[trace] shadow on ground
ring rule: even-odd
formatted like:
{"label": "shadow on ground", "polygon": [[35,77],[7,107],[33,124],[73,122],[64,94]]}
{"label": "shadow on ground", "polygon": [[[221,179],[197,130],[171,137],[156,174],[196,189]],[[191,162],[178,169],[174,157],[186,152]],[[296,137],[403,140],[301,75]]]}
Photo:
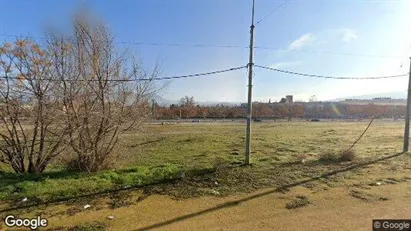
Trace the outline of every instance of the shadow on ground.
{"label": "shadow on ground", "polygon": [[236,206],[243,202],[249,201],[255,199],[275,193],[290,189],[290,188],[301,185],[334,175],[356,169],[366,166],[374,164],[379,162],[397,157],[406,154],[403,152],[396,154],[357,164],[338,170],[333,171],[326,173],[304,180],[298,181],[294,183],[286,184],[271,190],[237,200],[230,201],[211,208],[200,211],[182,216],[171,219],[166,221],[150,225],[142,228],[136,229],[136,231],[144,230],[148,230],[162,227],[178,222],[205,214],[222,209],[231,207]]}
{"label": "shadow on ground", "polygon": [[[44,205],[46,206],[63,202],[72,201],[85,198],[94,198],[124,191],[130,191],[138,189],[144,189],[148,187],[171,183],[181,180],[181,176],[170,179],[169,178],[156,181],[156,182],[139,185],[103,190],[98,192],[92,193],[55,199],[47,201],[34,200],[34,202],[30,204],[25,204],[17,203],[18,205],[10,208],[0,209],[0,214],[3,213],[23,209],[27,209]],[[36,175],[18,175],[11,173],[0,173],[1,179],[0,187],[6,187],[11,184],[15,184],[23,180],[22,179],[36,182],[37,181],[41,181],[45,179],[70,178],[78,177],[80,174],[76,173],[66,172],[57,172],[53,173],[44,173]],[[201,176],[211,174],[217,170],[213,168],[207,168],[205,169],[195,169],[186,171],[185,173],[187,177],[194,176]]]}

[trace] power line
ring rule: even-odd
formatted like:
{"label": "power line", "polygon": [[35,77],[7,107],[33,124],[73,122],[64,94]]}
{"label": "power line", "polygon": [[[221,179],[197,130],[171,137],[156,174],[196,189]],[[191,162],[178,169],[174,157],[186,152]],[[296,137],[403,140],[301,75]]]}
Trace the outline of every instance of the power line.
{"label": "power line", "polygon": [[274,13],[284,6],[286,3],[290,1],[291,0],[286,0],[282,3],[276,8],[268,14],[264,16],[264,17],[257,21],[255,25],[259,24],[261,22]]}
{"label": "power line", "polygon": [[257,65],[254,66],[265,69],[279,72],[307,77],[314,78],[336,79],[341,79],[360,80],[379,79],[384,79],[397,78],[401,77],[408,76],[408,74],[403,74],[387,76],[369,77],[344,77],[328,76],[311,74],[295,72],[286,70],[284,70],[273,68]]}
{"label": "power line", "polygon": [[[163,77],[157,78],[153,78],[153,80],[164,80],[175,79],[186,78],[202,76],[216,74],[233,71],[245,68],[248,66],[246,65],[244,66],[243,66],[232,68],[227,69],[223,70],[214,71],[205,73],[194,74],[179,76]],[[147,80],[152,80],[150,79],[144,79]]]}
{"label": "power line", "polygon": [[[115,41],[116,44],[125,44],[137,46],[152,46],[175,47],[182,47],[205,48],[226,48],[245,49],[249,49],[249,46],[231,45],[205,44],[193,44],[171,43],[144,42],[120,41]],[[346,53],[336,52],[323,51],[303,50],[293,50],[278,48],[263,46],[254,46],[255,49],[269,50],[280,51],[286,51],[302,53],[311,53],[321,55],[325,54],[328,55],[333,55],[352,56],[361,57],[382,58],[388,58],[399,59],[407,57],[385,55],[369,54]],[[6,37],[25,38],[30,38],[38,40],[46,40],[48,37],[34,36],[29,36],[10,34],[0,34],[0,36]]]}
{"label": "power line", "polygon": [[[175,76],[160,77],[152,78],[127,79],[114,79],[100,80],[96,79],[82,80],[67,80],[65,81],[74,82],[80,81],[89,82],[95,81],[110,82],[129,82],[146,81],[150,81],[157,80],[155,81],[164,80],[178,79],[185,78],[189,78],[203,76],[209,75],[218,74],[226,72],[234,71],[248,67],[246,66],[239,66],[241,67],[236,67],[227,69],[208,72],[202,73],[191,74],[187,75]],[[0,76],[0,80],[1,79],[26,80],[18,77],[16,77]],[[38,79],[36,80],[51,81],[59,81],[58,79],[46,78],[41,78],[43,79]]]}
{"label": "power line", "polygon": [[187,44],[169,43],[153,43],[135,42],[120,42],[122,41],[116,43],[124,44],[137,45],[137,46],[142,45],[155,46],[159,46],[178,47],[206,47],[225,48],[237,48],[246,49],[249,47],[234,45],[224,45],[206,44]]}

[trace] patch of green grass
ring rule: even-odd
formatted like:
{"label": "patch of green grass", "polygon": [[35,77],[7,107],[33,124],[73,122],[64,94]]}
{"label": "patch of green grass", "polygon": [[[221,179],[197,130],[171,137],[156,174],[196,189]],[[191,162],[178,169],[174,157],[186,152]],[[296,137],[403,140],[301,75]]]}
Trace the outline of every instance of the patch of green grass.
{"label": "patch of green grass", "polygon": [[34,199],[39,199],[43,201],[73,197],[113,189],[117,189],[127,187],[132,187],[159,182],[172,179],[177,178],[182,169],[179,165],[166,164],[161,166],[147,167],[137,167],[125,169],[117,171],[105,171],[94,174],[79,174],[67,172],[63,173],[56,173],[52,174],[48,173],[35,175],[22,175],[6,174],[0,175],[2,178],[0,190],[0,200],[13,199],[15,200],[27,197],[29,200]]}
{"label": "patch of green grass", "polygon": [[102,231],[107,230],[108,226],[108,225],[101,222],[95,222],[93,223],[84,223],[86,224],[77,225],[73,227],[59,227],[44,229],[47,231]]}

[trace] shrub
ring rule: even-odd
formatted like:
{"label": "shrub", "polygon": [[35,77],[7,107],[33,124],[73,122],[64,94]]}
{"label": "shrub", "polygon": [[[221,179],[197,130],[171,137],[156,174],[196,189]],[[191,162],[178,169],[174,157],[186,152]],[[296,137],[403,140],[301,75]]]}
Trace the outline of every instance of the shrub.
{"label": "shrub", "polygon": [[338,154],[337,156],[333,151],[329,151],[322,153],[320,156],[319,161],[326,162],[338,162],[339,158]]}
{"label": "shrub", "polygon": [[93,160],[92,156],[78,156],[78,157],[67,162],[66,167],[67,171],[82,172],[95,172],[99,170],[112,169],[114,166],[113,156],[108,156],[103,160],[97,164],[93,162]]}
{"label": "shrub", "polygon": [[292,201],[287,203],[286,206],[287,209],[294,209],[306,206],[312,203],[311,202],[306,196],[297,196],[297,198],[296,199]]}
{"label": "shrub", "polygon": [[342,150],[337,153],[333,152],[335,151],[330,150],[321,154],[319,158],[319,161],[326,162],[339,162],[352,161],[355,157],[356,156],[355,151],[351,149],[352,150]]}
{"label": "shrub", "polygon": [[340,152],[340,160],[343,161],[352,161],[355,157],[355,151],[351,149],[352,150],[344,150]]}

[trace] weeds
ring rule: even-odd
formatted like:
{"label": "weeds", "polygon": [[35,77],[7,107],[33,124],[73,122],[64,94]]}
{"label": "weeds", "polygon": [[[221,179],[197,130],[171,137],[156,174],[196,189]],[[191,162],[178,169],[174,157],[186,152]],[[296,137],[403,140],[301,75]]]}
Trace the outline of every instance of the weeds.
{"label": "weeds", "polygon": [[307,206],[312,203],[306,196],[297,196],[295,200],[292,201],[287,203],[286,206],[287,209],[294,209]]}
{"label": "weeds", "polygon": [[[266,141],[261,140],[256,143],[255,148],[260,147],[265,150],[252,153],[253,167],[236,167],[244,162],[242,149],[243,125],[222,125],[214,126],[204,125],[194,126],[181,124],[173,126],[147,126],[151,133],[137,135],[132,132],[122,136],[116,149],[116,153],[122,153],[115,166],[117,170],[103,171],[88,174],[72,172],[63,169],[58,166],[64,166],[64,159],[57,166],[55,161],[45,173],[28,175],[11,173],[10,169],[2,165],[0,173],[0,201],[17,205],[27,196],[28,201],[21,204],[26,205],[39,199],[46,201],[55,199],[75,197],[104,191],[121,189],[177,179],[185,172],[186,177],[181,184],[176,182],[168,184],[162,192],[178,197],[190,197],[202,194],[197,192],[199,188],[217,189],[222,194],[230,192],[249,191],[260,187],[275,186],[292,183],[301,178],[337,169],[342,166],[335,164],[321,164],[325,163],[339,163],[344,160],[352,160],[352,156],[362,160],[373,159],[387,153],[387,149],[396,149],[401,148],[394,138],[402,128],[401,123],[388,123],[381,127],[381,132],[385,132],[384,139],[379,140],[379,152],[367,152],[369,146],[375,148],[375,140],[367,139],[356,147],[355,153],[342,153],[336,144],[331,143],[321,147],[323,139],[318,136],[331,127],[339,132],[334,135],[341,140],[347,140],[353,138],[352,129],[359,125],[355,123],[325,123],[320,126],[309,123],[294,123],[289,127],[277,122],[276,126],[264,128],[256,124],[255,131],[261,137],[266,137]],[[156,140],[160,137],[165,139],[161,142],[155,142],[131,148],[131,146],[148,140]],[[398,170],[410,168],[408,154],[401,165],[397,164]],[[318,157],[319,161],[311,161],[311,153],[324,152]],[[297,134],[294,124],[299,126]],[[322,152],[326,148],[334,151]],[[194,175],[207,175],[200,177],[191,177]],[[229,131],[231,135],[226,135]]]}
{"label": "weeds", "polygon": [[343,161],[353,161],[356,155],[354,150],[350,149],[351,150],[344,150],[340,152],[340,160]]}
{"label": "weeds", "polygon": [[337,155],[332,151],[327,151],[323,153],[322,153],[319,158],[319,161],[324,162],[338,162],[339,160],[339,156]]}
{"label": "weeds", "polygon": [[78,225],[74,227],[67,229],[67,231],[102,231],[106,230],[107,226],[106,224],[99,222],[95,222],[97,223],[92,223],[88,224]]}
{"label": "weeds", "polygon": [[353,161],[356,155],[354,150],[350,149],[352,150],[343,150],[339,152],[336,153],[335,151],[331,150],[329,150],[325,152],[320,155],[319,161],[324,162],[342,162]]}

